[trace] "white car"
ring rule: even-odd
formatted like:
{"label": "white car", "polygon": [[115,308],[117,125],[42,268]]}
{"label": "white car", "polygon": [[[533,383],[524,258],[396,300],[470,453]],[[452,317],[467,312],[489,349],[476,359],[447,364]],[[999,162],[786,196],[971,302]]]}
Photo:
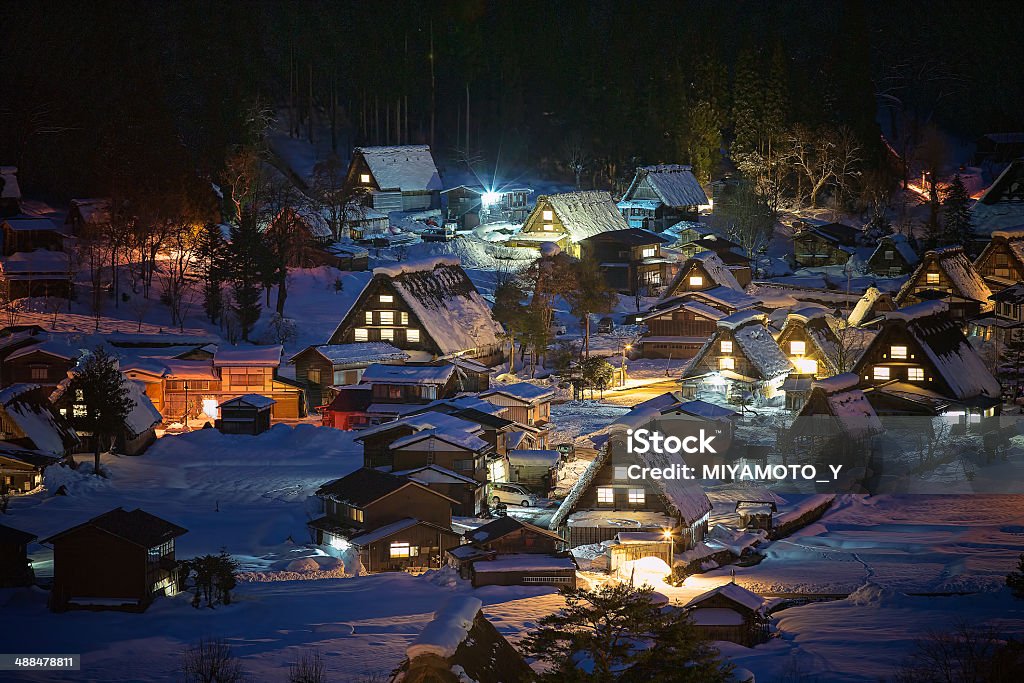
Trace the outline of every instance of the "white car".
{"label": "white car", "polygon": [[507,505],[518,505],[524,507],[536,507],[538,499],[537,496],[524,486],[518,484],[508,483],[501,483],[492,485],[490,495],[491,504],[505,503]]}

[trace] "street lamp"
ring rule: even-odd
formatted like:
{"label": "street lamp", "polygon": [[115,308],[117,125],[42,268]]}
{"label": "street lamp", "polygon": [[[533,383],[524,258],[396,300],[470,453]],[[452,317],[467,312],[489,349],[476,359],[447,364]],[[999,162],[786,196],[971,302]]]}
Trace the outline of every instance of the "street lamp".
{"label": "street lamp", "polygon": [[621,366],[620,373],[620,386],[624,387],[626,383],[626,352],[632,348],[631,344],[626,343],[623,347],[622,352]]}
{"label": "street lamp", "polygon": [[670,568],[670,572],[674,570],[674,537],[672,534],[671,530],[667,529],[664,532],[664,538],[670,541],[670,560],[669,564]]}

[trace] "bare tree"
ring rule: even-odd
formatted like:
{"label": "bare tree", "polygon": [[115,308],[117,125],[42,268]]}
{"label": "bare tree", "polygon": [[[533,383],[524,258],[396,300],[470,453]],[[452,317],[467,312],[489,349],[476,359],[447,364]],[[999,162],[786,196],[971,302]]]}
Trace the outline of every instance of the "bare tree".
{"label": "bare tree", "polygon": [[234,655],[229,645],[223,639],[208,639],[204,638],[183,653],[182,670],[186,683],[239,683],[244,680],[245,676],[240,662]]}
{"label": "bare tree", "polygon": [[579,133],[574,133],[567,139],[562,150],[563,162],[568,169],[574,174],[575,180],[575,189],[581,190],[581,177],[591,163],[590,153],[588,147]]}
{"label": "bare tree", "polygon": [[1024,642],[1007,637],[1002,630],[990,625],[972,625],[966,622],[959,622],[950,633],[933,630],[917,642],[916,648],[898,672],[895,679],[899,683],[1012,683],[1020,680],[1020,671],[1024,664]]}
{"label": "bare tree", "polygon": [[326,668],[324,660],[317,649],[310,652],[304,652],[297,661],[291,664],[288,679],[288,683],[325,683],[326,679]]}

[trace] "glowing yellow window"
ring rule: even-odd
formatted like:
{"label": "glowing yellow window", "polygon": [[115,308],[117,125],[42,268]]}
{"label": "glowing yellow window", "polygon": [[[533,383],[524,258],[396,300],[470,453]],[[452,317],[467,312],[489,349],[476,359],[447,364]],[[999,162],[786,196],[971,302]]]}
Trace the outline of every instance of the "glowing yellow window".
{"label": "glowing yellow window", "polygon": [[361,341],[368,341],[368,330],[364,328],[356,328],[354,331],[354,340],[358,342]]}
{"label": "glowing yellow window", "polygon": [[542,213],[542,219],[545,221],[553,221],[553,210],[544,210]]}
{"label": "glowing yellow window", "polygon": [[797,358],[794,362],[799,373],[803,374],[816,375],[818,370],[818,364],[816,360],[807,358]]}
{"label": "glowing yellow window", "polygon": [[930,272],[926,274],[926,284],[939,284],[940,280],[940,275],[936,272]]}
{"label": "glowing yellow window", "polygon": [[365,322],[368,326],[373,324],[373,315],[372,311],[366,311],[365,314]]}
{"label": "glowing yellow window", "polygon": [[924,381],[924,370],[921,368],[908,368],[908,380],[913,381]]}
{"label": "glowing yellow window", "polygon": [[549,223],[545,223],[543,226],[543,230],[546,231],[553,231],[553,224]]}
{"label": "glowing yellow window", "polygon": [[361,174],[360,177],[360,182],[363,183],[369,183],[370,181],[370,175],[368,174]]}
{"label": "glowing yellow window", "polygon": [[614,504],[614,489],[611,487],[599,487],[597,490],[597,502],[600,504]]}
{"label": "glowing yellow window", "polygon": [[419,546],[411,546],[411,544],[407,542],[392,542],[390,545],[390,558],[404,558],[419,556]]}
{"label": "glowing yellow window", "polygon": [[413,328],[408,328],[406,331],[406,341],[411,342],[420,342],[420,333],[419,329]]}
{"label": "glowing yellow window", "polygon": [[404,311],[400,313],[400,321],[402,325],[408,325],[409,323],[408,313]]}
{"label": "glowing yellow window", "polygon": [[806,351],[806,345],[804,341],[790,341],[790,349],[791,355],[798,356],[805,355]]}
{"label": "glowing yellow window", "polygon": [[735,360],[730,357],[724,357],[719,359],[719,369],[724,370],[735,370]]}
{"label": "glowing yellow window", "polygon": [[392,295],[384,294],[379,296],[379,303],[393,303],[394,299]]}
{"label": "glowing yellow window", "polygon": [[703,277],[699,275],[689,276],[689,285],[692,286],[698,287],[703,285]]}
{"label": "glowing yellow window", "polygon": [[628,490],[628,502],[632,505],[643,505],[645,502],[645,490],[641,488],[632,488]]}
{"label": "glowing yellow window", "polygon": [[383,341],[394,341],[394,328],[382,328],[380,331],[380,339]]}
{"label": "glowing yellow window", "polygon": [[733,352],[733,341],[723,340],[720,344],[720,348],[721,352],[725,354],[729,354]]}
{"label": "glowing yellow window", "polygon": [[873,368],[873,378],[876,380],[890,380],[890,368],[883,366],[877,366]]}
{"label": "glowing yellow window", "polygon": [[891,358],[896,359],[907,359],[907,346],[891,346],[890,353]]}
{"label": "glowing yellow window", "polygon": [[385,325],[390,325],[394,324],[394,311],[379,311],[380,320],[380,324]]}

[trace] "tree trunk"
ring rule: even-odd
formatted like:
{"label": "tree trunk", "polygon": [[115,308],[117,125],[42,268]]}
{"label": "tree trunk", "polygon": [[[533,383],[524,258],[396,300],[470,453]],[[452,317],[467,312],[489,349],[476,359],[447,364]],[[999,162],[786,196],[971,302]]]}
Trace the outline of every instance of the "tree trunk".
{"label": "tree trunk", "polygon": [[283,318],[284,316],[285,303],[287,298],[287,277],[285,276],[280,280],[278,288],[277,305],[276,310],[278,315]]}
{"label": "tree trunk", "polygon": [[584,314],[583,318],[584,328],[584,358],[589,360],[589,350],[590,328],[590,321],[589,314]]}
{"label": "tree trunk", "polygon": [[100,437],[98,434],[94,434],[94,476],[102,476],[100,470],[101,451],[100,444]]}

